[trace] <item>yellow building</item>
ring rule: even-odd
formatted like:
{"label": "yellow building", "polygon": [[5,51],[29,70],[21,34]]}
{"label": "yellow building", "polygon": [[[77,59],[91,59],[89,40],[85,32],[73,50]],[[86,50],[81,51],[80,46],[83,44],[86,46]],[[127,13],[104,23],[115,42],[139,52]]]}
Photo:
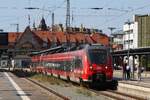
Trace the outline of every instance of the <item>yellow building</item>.
{"label": "yellow building", "polygon": [[135,22],[138,22],[138,47],[146,47],[150,46],[150,15],[135,15]]}

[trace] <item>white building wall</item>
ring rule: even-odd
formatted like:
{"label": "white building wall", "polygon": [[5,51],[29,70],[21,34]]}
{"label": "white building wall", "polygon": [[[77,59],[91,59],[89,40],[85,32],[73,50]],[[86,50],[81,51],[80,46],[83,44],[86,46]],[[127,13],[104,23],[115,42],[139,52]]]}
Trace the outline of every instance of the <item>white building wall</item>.
{"label": "white building wall", "polygon": [[114,43],[119,44],[123,44],[122,38],[114,38]]}
{"label": "white building wall", "polygon": [[[124,24],[123,29],[123,31],[129,31],[129,25],[128,24]],[[133,30],[134,26],[134,25],[133,21],[130,25],[130,30]]]}
{"label": "white building wall", "polygon": [[133,38],[133,48],[138,48],[138,22],[134,22],[133,34],[134,32],[133,36],[134,40]]}
{"label": "white building wall", "polygon": [[123,49],[125,50],[129,48],[131,49],[132,48],[136,48],[137,46],[137,31],[138,31],[137,27],[137,23],[133,23],[133,21],[130,25],[130,27],[128,24],[124,24],[123,27],[124,34],[123,37],[123,44],[124,42]]}

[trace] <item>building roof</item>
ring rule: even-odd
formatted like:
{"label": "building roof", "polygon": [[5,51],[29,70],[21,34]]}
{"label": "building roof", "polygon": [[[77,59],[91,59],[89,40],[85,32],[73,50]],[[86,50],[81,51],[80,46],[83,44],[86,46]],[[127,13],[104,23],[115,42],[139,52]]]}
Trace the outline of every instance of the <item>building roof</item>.
{"label": "building roof", "polygon": [[15,43],[17,38],[20,34],[23,34],[20,32],[9,32],[8,35],[8,42],[11,43]]}
{"label": "building roof", "polygon": [[69,41],[73,43],[79,42],[80,43],[99,43],[104,45],[108,45],[109,43],[109,39],[107,35],[99,33],[94,33],[90,35],[91,34],[86,34],[79,32],[73,33],[57,32],[44,31],[38,30],[31,30],[30,27],[27,27],[23,33],[19,32],[20,33],[14,32],[9,32],[8,37],[8,42],[10,43],[14,43],[18,40],[24,35],[22,34],[26,34],[26,32],[30,32],[36,36],[36,38],[37,38],[41,41],[48,43],[53,42],[51,41],[57,42],[61,44],[65,42]]}
{"label": "building roof", "polygon": [[51,41],[52,37],[52,34],[48,31],[42,31],[36,30],[38,31],[34,31],[32,32],[42,40],[45,42]]}
{"label": "building roof", "polygon": [[109,39],[107,35],[99,33],[94,33],[90,35],[92,40],[95,42],[93,43],[99,43],[105,45],[109,45]]}

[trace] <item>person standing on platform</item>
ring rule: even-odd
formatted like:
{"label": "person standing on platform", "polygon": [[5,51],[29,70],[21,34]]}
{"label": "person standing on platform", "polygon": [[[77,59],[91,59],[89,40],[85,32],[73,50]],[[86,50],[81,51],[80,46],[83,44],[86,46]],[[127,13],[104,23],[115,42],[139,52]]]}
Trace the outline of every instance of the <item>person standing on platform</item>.
{"label": "person standing on platform", "polygon": [[141,68],[139,63],[138,61],[136,65],[137,71],[137,80],[141,80]]}
{"label": "person standing on platform", "polygon": [[123,62],[122,68],[123,72],[122,79],[126,80],[126,73],[127,75],[126,69],[126,65],[128,64],[124,63]]}
{"label": "person standing on platform", "polygon": [[130,65],[130,79],[131,77],[134,81],[134,66],[132,65]]}
{"label": "person standing on platform", "polygon": [[127,75],[127,80],[131,79],[130,78],[130,67],[127,63],[126,65],[126,69]]}
{"label": "person standing on platform", "polygon": [[11,61],[12,70],[14,70],[15,67],[15,63],[13,58]]}
{"label": "person standing on platform", "polygon": [[141,80],[141,71],[140,60],[139,62],[140,57],[137,55],[135,61],[136,74],[136,76],[137,80]]}
{"label": "person standing on platform", "polygon": [[134,71],[133,60],[134,60],[132,56],[130,56],[129,59],[129,64],[128,62],[130,69],[130,79],[133,79],[134,81]]}

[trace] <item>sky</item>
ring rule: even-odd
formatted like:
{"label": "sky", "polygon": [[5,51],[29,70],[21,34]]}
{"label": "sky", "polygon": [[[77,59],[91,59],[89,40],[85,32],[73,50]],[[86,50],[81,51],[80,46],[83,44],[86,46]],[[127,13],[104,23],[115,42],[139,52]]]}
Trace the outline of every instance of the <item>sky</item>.
{"label": "sky", "polygon": [[[149,14],[150,12],[150,0],[70,0],[70,4],[71,8],[70,10],[71,16],[71,26],[76,27],[80,27],[82,23],[83,25],[84,26],[88,28],[94,28],[101,29],[104,33],[109,35],[110,33],[110,29],[109,31],[108,27],[113,27],[117,28],[113,31],[122,30],[122,29],[124,22],[129,21],[127,20],[133,21],[133,15],[138,14]],[[65,23],[66,17],[65,19],[66,11],[66,0],[0,0],[0,29],[2,29],[7,32],[15,32],[16,30],[16,24],[19,24],[19,31],[24,31],[25,27],[29,26],[29,22],[28,20],[30,15],[30,26],[33,26],[34,21],[36,26],[38,26],[42,17],[44,17],[46,20],[47,25],[50,26],[51,24],[51,15],[53,11],[55,14],[55,24],[60,24],[60,23],[65,25]],[[28,10],[27,7],[32,7],[39,8],[41,9]],[[98,10],[91,9],[89,8],[103,8]]]}

